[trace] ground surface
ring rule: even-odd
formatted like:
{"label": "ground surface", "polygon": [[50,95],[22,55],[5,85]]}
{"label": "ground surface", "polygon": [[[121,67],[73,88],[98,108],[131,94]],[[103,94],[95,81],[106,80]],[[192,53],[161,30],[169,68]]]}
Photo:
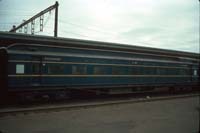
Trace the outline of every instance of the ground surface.
{"label": "ground surface", "polygon": [[0,131],[3,133],[197,133],[199,130],[199,97],[189,97],[191,98],[176,99],[172,100],[156,101],[142,103],[124,104],[107,106],[74,110],[62,111],[58,112],[29,114],[24,115],[8,116],[0,117]]}

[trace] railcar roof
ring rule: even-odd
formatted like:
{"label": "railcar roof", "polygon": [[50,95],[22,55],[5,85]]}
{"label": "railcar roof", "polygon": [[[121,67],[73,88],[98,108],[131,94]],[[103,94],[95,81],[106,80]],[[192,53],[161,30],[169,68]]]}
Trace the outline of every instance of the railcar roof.
{"label": "railcar roof", "polygon": [[121,60],[134,61],[138,61],[155,62],[172,63],[180,64],[185,65],[191,64],[195,65],[199,65],[196,63],[187,62],[177,61],[163,60],[157,59],[139,58],[123,57],[119,56],[111,57],[113,56],[99,55],[95,55],[85,54],[81,54],[65,53],[60,53],[44,52],[35,52],[25,51],[27,52],[23,51],[24,52],[20,51],[14,51],[10,50],[8,51],[9,53],[20,54],[37,55],[43,55],[58,56],[73,57],[90,58],[100,59],[104,59]]}
{"label": "railcar roof", "polygon": [[95,41],[89,40],[85,40],[69,38],[55,37],[46,36],[36,35],[30,35],[18,33],[2,32],[0,32],[0,47],[6,47],[11,44],[16,43],[34,43],[52,45],[59,45],[63,46],[65,45],[73,47],[83,47],[88,48],[93,47],[91,48],[106,49],[118,50],[127,51],[133,51],[150,53],[157,54],[163,54],[176,56],[185,57],[199,58],[200,54],[188,52],[179,51],[162,49],[157,48],[153,48],[147,47],[137,46],[125,44],[116,43],[106,42]]}

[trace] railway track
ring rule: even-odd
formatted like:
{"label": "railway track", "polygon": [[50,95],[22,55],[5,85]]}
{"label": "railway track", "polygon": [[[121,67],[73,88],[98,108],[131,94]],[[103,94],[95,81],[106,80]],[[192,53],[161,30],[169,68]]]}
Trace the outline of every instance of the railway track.
{"label": "railway track", "polygon": [[42,105],[33,107],[24,107],[4,108],[0,109],[0,117],[12,115],[14,116],[20,114],[24,115],[32,113],[42,113],[55,112],[67,110],[80,109],[90,108],[95,107],[108,106],[120,104],[126,104],[144,102],[148,102],[164,100],[177,99],[181,98],[198,97],[200,96],[200,94],[179,94],[177,95],[158,96],[148,96],[141,98],[131,98],[121,99],[117,100],[117,99],[106,100],[102,101],[103,100],[97,100],[90,102],[86,101],[88,102],[71,103],[55,104]]}

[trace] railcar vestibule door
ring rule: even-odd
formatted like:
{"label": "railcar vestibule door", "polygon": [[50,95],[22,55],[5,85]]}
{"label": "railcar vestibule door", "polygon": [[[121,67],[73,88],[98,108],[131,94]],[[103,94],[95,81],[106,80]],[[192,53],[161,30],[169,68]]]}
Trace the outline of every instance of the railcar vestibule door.
{"label": "railcar vestibule door", "polygon": [[3,102],[3,100],[5,96],[5,94],[7,90],[7,73],[8,75],[7,71],[8,59],[7,51],[5,49],[1,49],[0,47],[0,64],[1,62],[0,67],[0,104],[2,100]]}
{"label": "railcar vestibule door", "polygon": [[34,86],[40,86],[41,84],[41,80],[42,76],[41,78],[42,74],[42,57],[33,56],[32,58],[31,65],[31,74],[32,72],[31,77],[31,85]]}
{"label": "railcar vestibule door", "polygon": [[191,82],[196,82],[197,80],[198,72],[198,68],[192,65],[190,67],[190,76]]}
{"label": "railcar vestibule door", "polygon": [[193,66],[192,71],[192,80],[193,82],[197,82],[198,80],[198,68]]}

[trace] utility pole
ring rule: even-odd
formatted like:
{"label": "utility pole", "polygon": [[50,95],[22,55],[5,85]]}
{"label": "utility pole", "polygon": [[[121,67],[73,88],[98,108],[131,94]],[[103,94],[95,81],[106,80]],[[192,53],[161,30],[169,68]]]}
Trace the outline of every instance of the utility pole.
{"label": "utility pole", "polygon": [[40,18],[40,31],[43,31],[43,26],[44,14],[48,13],[46,12],[50,12],[50,11],[55,9],[55,20],[54,24],[55,22],[54,27],[54,37],[57,37],[58,29],[58,7],[59,5],[57,1],[56,0],[55,4],[49,7],[35,15],[29,19],[23,22],[23,23],[16,27],[17,26],[13,26],[13,28],[8,32],[15,32],[19,29],[21,30],[24,26],[24,32],[27,33],[27,31],[28,27],[27,29],[29,22],[31,25],[31,34],[34,34],[35,20],[38,18]]}
{"label": "utility pole", "polygon": [[59,5],[57,1],[56,0],[55,7],[55,19],[54,32],[54,37],[57,37],[58,25],[58,7]]}
{"label": "utility pole", "polygon": [[[199,87],[200,85],[200,0],[199,1],[199,62],[198,66],[199,64],[198,68],[199,66],[198,77],[198,82],[199,80],[198,85]],[[200,129],[199,128],[199,133],[200,133]],[[200,112],[199,113],[200,115]]]}

